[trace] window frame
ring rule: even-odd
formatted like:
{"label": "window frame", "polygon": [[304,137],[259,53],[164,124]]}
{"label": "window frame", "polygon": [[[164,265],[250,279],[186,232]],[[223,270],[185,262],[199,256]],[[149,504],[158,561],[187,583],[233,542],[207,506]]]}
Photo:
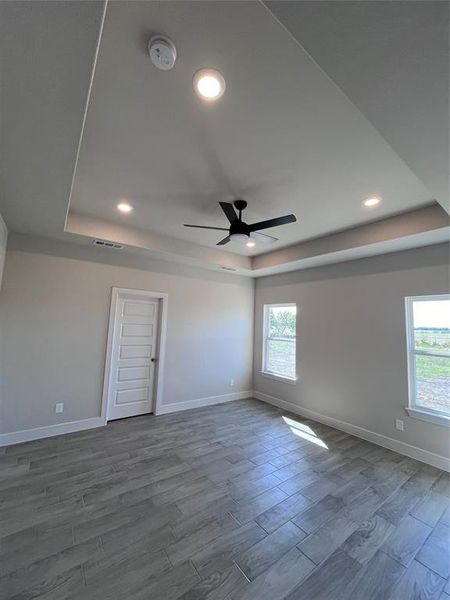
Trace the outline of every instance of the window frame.
{"label": "window frame", "polygon": [[[262,363],[261,374],[265,377],[286,383],[292,384],[296,384],[298,378],[297,373],[297,355],[295,351],[295,375],[293,378],[271,371],[267,369],[267,347],[268,349],[267,339],[272,339],[268,336],[270,308],[293,307],[298,308],[296,302],[287,302],[285,303],[272,303],[263,305],[263,319],[262,342]],[[294,342],[297,351],[297,316],[298,312],[296,312],[296,332],[295,339],[291,341]]]}
{"label": "window frame", "polygon": [[450,427],[450,415],[436,410],[416,404],[416,356],[432,356],[450,358],[448,354],[436,352],[418,351],[415,347],[414,324],[414,319],[413,308],[414,302],[425,301],[431,301],[450,300],[450,294],[434,294],[436,295],[416,296],[411,296],[405,297],[405,309],[407,353],[408,393],[408,399],[406,409],[409,416],[425,421],[445,426]]}

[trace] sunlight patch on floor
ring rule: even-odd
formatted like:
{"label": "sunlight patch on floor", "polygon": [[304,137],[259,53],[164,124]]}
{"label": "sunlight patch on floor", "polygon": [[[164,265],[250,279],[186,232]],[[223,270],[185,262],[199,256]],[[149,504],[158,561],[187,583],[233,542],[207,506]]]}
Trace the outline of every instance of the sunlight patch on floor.
{"label": "sunlight patch on floor", "polygon": [[328,447],[314,432],[310,427],[292,419],[284,416],[282,418],[284,421],[290,428],[292,432],[295,435],[304,439],[309,442],[313,443],[323,448],[328,449]]}

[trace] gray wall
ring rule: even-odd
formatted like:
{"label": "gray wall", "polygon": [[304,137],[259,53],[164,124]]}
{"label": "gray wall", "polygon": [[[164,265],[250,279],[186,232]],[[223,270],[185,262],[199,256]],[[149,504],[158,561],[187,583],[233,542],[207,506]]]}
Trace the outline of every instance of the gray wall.
{"label": "gray wall", "polygon": [[0,213],[0,289],[2,285],[2,277],[6,252],[7,241],[8,233],[6,225]]}
{"label": "gray wall", "polygon": [[[324,267],[262,278],[256,281],[255,306],[254,389],[305,408],[407,443],[444,456],[449,456],[449,428],[409,418],[404,409],[407,401],[407,361],[405,335],[404,296],[449,293],[449,246],[444,244],[434,246]],[[297,367],[299,378],[296,386],[268,379],[261,375],[262,333],[262,312],[264,303],[277,303],[296,302],[298,306],[298,318]],[[396,417],[405,420],[405,432],[400,432],[393,428]]]}
{"label": "gray wall", "polygon": [[[152,261],[147,258],[131,257],[110,251],[65,244],[54,244],[46,241],[12,235],[8,249],[2,290],[0,294],[0,363],[1,433],[100,416],[100,410],[111,290],[112,286],[168,292],[168,321],[163,404],[250,390],[252,381],[252,359],[254,284],[251,279],[177,265],[166,261]],[[56,402],[65,402],[65,413],[56,415],[53,408]],[[230,379],[235,379],[235,386],[230,388]],[[131,263],[140,268],[130,268]]]}

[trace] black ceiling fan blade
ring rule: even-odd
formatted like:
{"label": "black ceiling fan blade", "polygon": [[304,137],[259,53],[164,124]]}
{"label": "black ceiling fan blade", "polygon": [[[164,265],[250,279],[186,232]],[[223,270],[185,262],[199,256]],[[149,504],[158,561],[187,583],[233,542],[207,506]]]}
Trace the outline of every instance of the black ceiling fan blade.
{"label": "black ceiling fan blade", "polygon": [[230,243],[230,237],[228,236],[224,238],[215,245],[224,245],[228,243],[229,241]]}
{"label": "black ceiling fan blade", "polygon": [[292,214],[284,216],[255,223],[249,225],[249,231],[257,231],[290,223],[296,222],[296,217]]}
{"label": "black ceiling fan blade", "polygon": [[233,206],[231,203],[223,202],[219,202],[220,205],[223,211],[228,219],[230,223],[232,223],[238,219],[237,215]]}
{"label": "black ceiling fan blade", "polygon": [[217,227],[211,226],[202,226],[198,225],[184,224],[185,227],[196,228],[213,230],[228,231],[228,228]]}

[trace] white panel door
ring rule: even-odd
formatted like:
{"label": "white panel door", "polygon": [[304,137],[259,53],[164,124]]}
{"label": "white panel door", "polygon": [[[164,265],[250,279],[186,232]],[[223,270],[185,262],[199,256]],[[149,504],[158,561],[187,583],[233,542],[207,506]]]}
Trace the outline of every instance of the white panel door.
{"label": "white panel door", "polygon": [[155,368],[157,357],[159,299],[125,293],[118,296],[116,305],[111,360],[110,375],[107,404],[108,408],[107,419],[112,420],[152,412]]}

